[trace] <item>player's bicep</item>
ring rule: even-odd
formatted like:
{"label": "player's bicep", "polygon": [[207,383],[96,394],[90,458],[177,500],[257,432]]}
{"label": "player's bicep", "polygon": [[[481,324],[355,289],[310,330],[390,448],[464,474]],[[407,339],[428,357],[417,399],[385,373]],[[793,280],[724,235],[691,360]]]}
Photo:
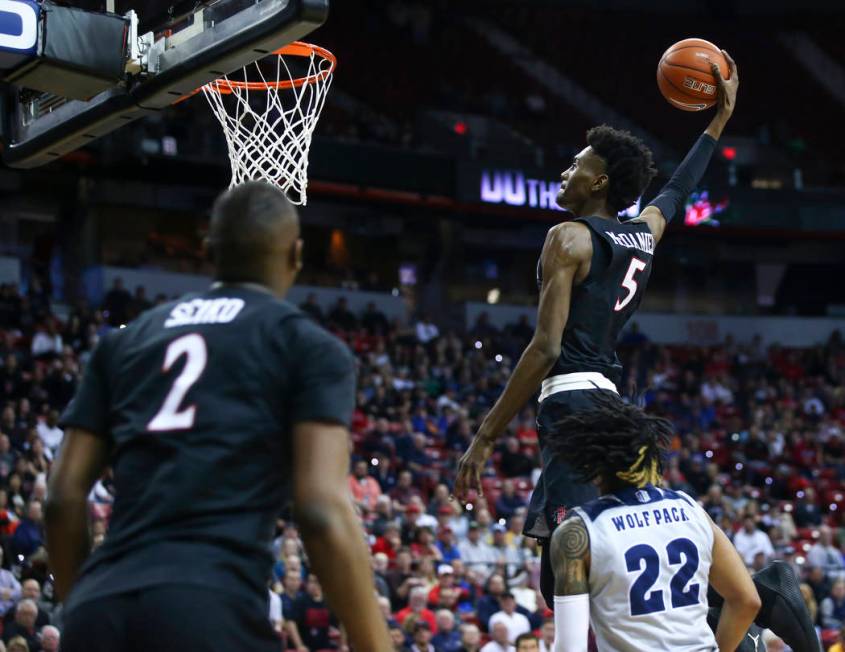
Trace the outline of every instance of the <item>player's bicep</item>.
{"label": "player's bicep", "polygon": [[328,526],[328,523],[315,521],[328,518],[331,510],[326,508],[338,507],[342,501],[349,500],[347,478],[349,463],[349,432],[345,426],[322,422],[299,422],[293,426],[293,496],[294,509],[298,519],[311,521],[303,524],[319,528]]}
{"label": "player's bicep", "polygon": [[586,526],[580,517],[575,516],[566,520],[555,530],[550,543],[551,562],[555,580],[555,596],[579,595],[589,593],[589,575],[590,553],[589,536]]}
{"label": "player's bicep", "polygon": [[714,536],[713,545],[713,554],[709,577],[709,582],[716,591],[728,601],[746,601],[757,595],[753,581],[742,559],[734,546],[720,528],[710,521]]}
{"label": "player's bicep", "polygon": [[660,241],[664,232],[667,222],[661,210],[657,206],[649,205],[644,209],[636,219],[647,223],[656,243]]}
{"label": "player's bicep", "polygon": [[81,496],[86,497],[97,480],[105,470],[108,463],[110,442],[99,435],[82,429],[72,428],[66,431],[63,441],[61,451],[51,470],[48,493],[51,497],[62,496]]}

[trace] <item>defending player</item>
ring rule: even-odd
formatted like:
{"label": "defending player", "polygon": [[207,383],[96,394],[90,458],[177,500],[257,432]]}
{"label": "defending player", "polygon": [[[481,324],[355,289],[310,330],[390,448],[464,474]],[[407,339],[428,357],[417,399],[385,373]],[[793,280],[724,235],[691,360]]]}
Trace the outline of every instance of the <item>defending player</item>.
{"label": "defending player", "polygon": [[[600,125],[587,133],[588,146],[576,156],[570,168],[563,172],[558,204],[575,215],[575,221],[555,225],[548,233],[538,265],[540,296],[535,334],[517,364],[502,395],[485,418],[460,463],[454,491],[457,497],[466,501],[468,489],[481,490],[480,475],[498,437],[541,384],[538,424],[543,470],[532,496],[524,533],[546,543],[568,509],[596,497],[595,486],[578,482],[566,464],[553,461],[548,452],[548,441],[559,434],[552,425],[567,415],[592,408],[596,397],[606,392],[616,397],[623,369],[614,350],[619,334],[640,303],[650,275],[654,250],[668,223],[682,212],[686,197],[703,176],[717,142],[734,109],[739,80],[736,64],[725,52],[730,68],[730,80],[723,80],[715,63],[712,69],[720,84],[717,114],[658,196],[634,219],[621,224],[616,215],[639,198],[656,172],[649,149],[631,134]],[[549,604],[553,596],[553,582],[547,545],[543,545],[541,564],[541,591]]]}
{"label": "defending player", "polygon": [[[596,484],[602,496],[575,508],[551,538],[551,557],[555,580],[556,652],[587,652],[590,622],[597,640],[598,649],[625,652],[639,650],[671,650],[675,652],[700,652],[762,649],[758,629],[748,632],[760,607],[760,597],[736,549],[697,502],[682,492],[660,488],[662,458],[671,438],[671,423],[644,413],[641,409],[604,398],[596,400],[596,408],[563,418],[556,426],[567,435],[549,442],[550,453],[568,464],[578,479]],[[708,625],[708,582],[725,598],[714,634]]]}
{"label": "defending player", "polygon": [[[313,567],[354,648],[382,652],[394,649],[375,599],[367,549],[347,492],[348,426],[354,404],[355,381],[354,360],[346,347],[283,299],[301,268],[302,243],[297,213],[279,188],[252,181],[224,193],[213,206],[209,245],[218,280],[210,289],[148,311],[124,329],[108,333],[95,349],[78,391],[62,419],[67,429],[64,447],[50,480],[47,521],[49,551],[59,596],[65,599],[64,652],[184,652],[274,651],[280,645],[267,620],[266,583],[272,567],[271,543],[278,509],[290,498]],[[117,494],[107,539],[89,558],[86,496],[107,465],[113,466]]]}

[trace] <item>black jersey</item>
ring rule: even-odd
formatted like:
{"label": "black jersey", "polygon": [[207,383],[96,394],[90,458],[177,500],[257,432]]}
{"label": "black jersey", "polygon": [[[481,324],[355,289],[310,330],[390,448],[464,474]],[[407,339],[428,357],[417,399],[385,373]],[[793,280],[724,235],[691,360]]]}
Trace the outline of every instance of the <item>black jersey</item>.
{"label": "black jersey", "polygon": [[265,595],[272,564],[271,546],[276,518],[287,499],[292,466],[291,426],[302,421],[326,421],[348,425],[354,405],[355,362],[348,348],[290,304],[259,289],[233,285],[220,285],[148,311],[128,326],[105,335],[94,351],[78,392],[63,417],[64,426],[82,428],[107,439],[111,445],[116,497],[107,538],[86,562],[69,601],[74,603],[160,584],[190,584],[252,596]]}
{"label": "black jersey", "polygon": [[[561,353],[548,376],[578,372],[600,372],[618,386],[621,380],[622,367],[615,350],[619,334],[640,303],[651,272],[655,241],[646,222],[630,221],[625,223],[597,217],[587,217],[574,220],[586,225],[591,232],[593,252],[589,274],[581,283],[573,287],[569,315],[562,338]],[[541,283],[540,266],[538,262],[538,283]]]}

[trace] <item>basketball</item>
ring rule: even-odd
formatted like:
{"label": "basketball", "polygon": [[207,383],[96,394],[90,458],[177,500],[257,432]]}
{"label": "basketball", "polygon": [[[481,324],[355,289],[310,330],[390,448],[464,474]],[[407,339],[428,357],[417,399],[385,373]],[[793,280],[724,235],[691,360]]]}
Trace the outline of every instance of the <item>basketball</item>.
{"label": "basketball", "polygon": [[657,82],[661,93],[674,107],[686,111],[699,111],[709,108],[715,104],[717,97],[717,81],[712,74],[710,65],[711,61],[717,64],[723,77],[729,78],[729,67],[726,59],[717,46],[703,39],[689,38],[676,43],[666,50],[660,60],[657,71]]}

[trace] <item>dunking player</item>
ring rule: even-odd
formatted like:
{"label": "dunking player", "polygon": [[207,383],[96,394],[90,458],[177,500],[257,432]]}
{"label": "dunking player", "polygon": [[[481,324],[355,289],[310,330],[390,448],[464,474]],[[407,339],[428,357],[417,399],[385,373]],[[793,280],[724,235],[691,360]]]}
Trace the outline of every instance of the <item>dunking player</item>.
{"label": "dunking player", "polygon": [[535,334],[521,357],[501,396],[482,422],[470,446],[461,459],[455,484],[455,496],[466,502],[469,489],[481,490],[480,476],[499,436],[540,385],[540,405],[537,418],[543,470],[532,496],[524,533],[542,541],[541,590],[548,604],[552,604],[554,582],[547,541],[568,510],[596,497],[595,485],[579,482],[567,465],[551,458],[547,442],[559,434],[552,424],[569,415],[591,408],[600,394],[616,395],[623,370],[614,349],[620,332],[639,305],[651,272],[654,250],[669,222],[682,213],[685,199],[703,176],[718,140],[734,109],[739,82],[737,66],[726,52],[730,70],[729,80],[723,79],[716,64],[711,67],[720,87],[716,115],[668,182],[636,219],[621,223],[616,216],[639,198],[655,174],[651,151],[632,135],[603,125],[587,132],[587,147],[576,156],[570,168],[562,173],[558,204],[576,216],[573,221],[554,226],[547,235],[538,266],[540,297]]}
{"label": "dunking player", "polygon": [[[555,579],[554,596],[556,629],[555,652],[587,652],[590,623],[596,636],[598,649],[625,652],[639,650],[665,650],[693,652],[762,650],[761,630],[751,625],[761,605],[757,590],[736,549],[697,502],[684,493],[660,488],[662,458],[671,438],[671,423],[600,394],[590,410],[572,413],[553,425],[561,435],[548,441],[549,454],[567,464],[579,481],[597,484],[602,496],[573,509],[551,538],[551,561]],[[708,625],[707,583],[725,598],[713,633]]]}
{"label": "dunking player", "polygon": [[[78,391],[62,419],[67,429],[64,447],[50,481],[47,514],[48,546],[58,594],[65,599],[64,652],[185,652],[273,651],[279,648],[267,618],[266,583],[272,567],[271,545],[277,513],[290,497],[312,565],[355,650],[388,651],[393,647],[375,598],[368,556],[361,530],[348,497],[348,424],[354,404],[355,364],[347,348],[283,299],[301,268],[302,245],[297,213],[279,188],[253,181],[223,193],[213,207],[209,242],[217,281],[210,289],[148,311],[125,328],[107,334],[94,351]],[[116,496],[109,532],[103,544],[89,557],[85,501],[91,486],[109,463],[114,469]]]}

